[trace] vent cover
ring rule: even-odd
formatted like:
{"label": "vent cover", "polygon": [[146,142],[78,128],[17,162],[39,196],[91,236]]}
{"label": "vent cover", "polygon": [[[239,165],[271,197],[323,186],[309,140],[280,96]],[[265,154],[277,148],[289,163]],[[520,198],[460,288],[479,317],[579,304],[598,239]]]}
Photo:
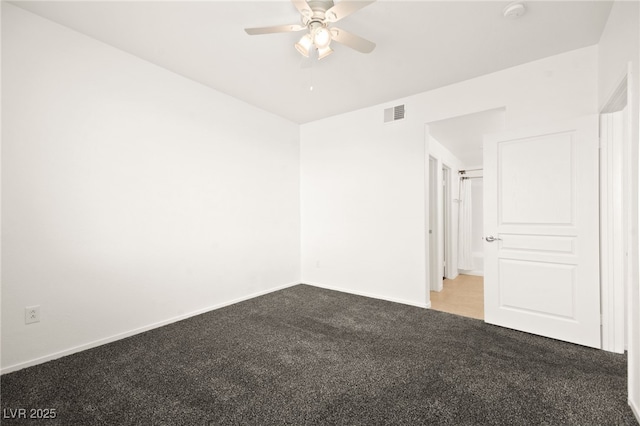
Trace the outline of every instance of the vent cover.
{"label": "vent cover", "polygon": [[405,105],[399,105],[394,107],[385,109],[384,112],[384,122],[390,122],[400,120],[405,118]]}

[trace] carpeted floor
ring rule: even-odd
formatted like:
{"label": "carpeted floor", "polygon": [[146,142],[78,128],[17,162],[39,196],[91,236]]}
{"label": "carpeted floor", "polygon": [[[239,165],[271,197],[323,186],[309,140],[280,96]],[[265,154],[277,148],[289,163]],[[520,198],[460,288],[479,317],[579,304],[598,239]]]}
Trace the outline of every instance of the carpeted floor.
{"label": "carpeted floor", "polygon": [[[18,408],[56,408],[57,419],[32,422],[50,425],[108,425],[329,424],[369,425],[382,424],[427,424],[592,425],[637,424],[626,402],[626,357],[492,326],[474,319],[300,285],[218,310],[87,351],[2,376],[1,391],[3,414]],[[3,419],[2,425],[27,424],[22,420]]]}

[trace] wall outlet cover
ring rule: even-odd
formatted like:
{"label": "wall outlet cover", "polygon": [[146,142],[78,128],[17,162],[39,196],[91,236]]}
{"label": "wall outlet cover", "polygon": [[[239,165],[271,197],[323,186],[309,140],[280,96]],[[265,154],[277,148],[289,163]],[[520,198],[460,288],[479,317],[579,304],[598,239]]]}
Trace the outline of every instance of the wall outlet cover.
{"label": "wall outlet cover", "polygon": [[25,308],[25,324],[30,324],[35,323],[40,321],[40,306],[31,306]]}

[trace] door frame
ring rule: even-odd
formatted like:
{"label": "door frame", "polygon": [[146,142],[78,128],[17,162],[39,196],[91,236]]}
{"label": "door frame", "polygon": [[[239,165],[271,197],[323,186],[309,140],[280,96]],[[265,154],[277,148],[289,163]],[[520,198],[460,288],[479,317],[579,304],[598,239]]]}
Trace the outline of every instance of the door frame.
{"label": "door frame", "polygon": [[[457,168],[441,158],[435,153],[427,153],[427,164],[428,170],[426,174],[427,202],[426,212],[428,213],[426,220],[427,232],[427,262],[428,266],[427,277],[427,285],[430,291],[443,291],[443,278],[455,279],[458,275],[455,255],[457,248],[453,226],[456,220],[453,196],[457,196],[454,192],[454,186],[457,186]],[[443,277],[443,265],[445,265]]]}
{"label": "door frame", "polygon": [[631,76],[631,63],[628,70],[600,112],[600,209],[601,245],[600,249],[601,283],[602,349],[610,352],[623,353],[627,347],[628,341],[629,308],[626,304],[633,271],[631,266],[632,242],[629,237],[632,227],[632,192],[631,172],[632,168],[631,123],[629,107],[633,94],[629,83]]}
{"label": "door frame", "polygon": [[441,268],[440,239],[440,216],[439,197],[440,199],[439,178],[441,169],[439,160],[435,156],[428,155],[428,171],[427,175],[428,183],[427,187],[428,189],[427,200],[428,206],[427,210],[428,214],[427,223],[428,236],[427,255],[429,287],[430,291],[441,291],[443,287]]}

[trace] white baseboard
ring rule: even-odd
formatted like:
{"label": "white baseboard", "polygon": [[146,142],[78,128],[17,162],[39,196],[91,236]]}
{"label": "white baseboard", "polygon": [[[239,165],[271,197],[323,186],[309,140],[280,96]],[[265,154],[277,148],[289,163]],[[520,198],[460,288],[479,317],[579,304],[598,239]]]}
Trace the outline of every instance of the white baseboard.
{"label": "white baseboard", "polygon": [[396,303],[404,304],[427,309],[431,308],[431,302],[429,301],[426,303],[419,303],[405,300],[401,299],[391,298],[375,294],[364,292],[355,291],[335,286],[332,286],[306,281],[301,284],[303,284],[335,291],[357,295],[377,299],[384,300]]}
{"label": "white baseboard", "polygon": [[484,271],[478,270],[460,270],[460,274],[467,275],[480,276],[484,276]]}
{"label": "white baseboard", "polygon": [[628,403],[632,410],[635,416],[639,424],[640,422],[640,409],[632,400],[628,400]]}
{"label": "white baseboard", "polygon": [[300,282],[294,282],[238,298],[184,314],[151,324],[87,343],[30,360],[5,367],[0,370],[0,375],[12,372],[59,358],[106,344],[173,323],[195,316],[231,305],[300,284]]}

